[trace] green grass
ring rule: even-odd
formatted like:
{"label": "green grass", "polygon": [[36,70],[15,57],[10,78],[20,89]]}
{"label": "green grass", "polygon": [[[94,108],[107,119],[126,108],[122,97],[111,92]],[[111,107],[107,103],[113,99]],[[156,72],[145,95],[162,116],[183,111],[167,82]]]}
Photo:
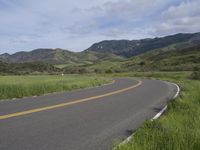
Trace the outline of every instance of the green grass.
{"label": "green grass", "polygon": [[[146,121],[142,127],[135,133],[133,139],[128,143],[116,149],[119,150],[200,150],[200,80],[189,80],[190,72],[177,72],[173,73],[167,72],[165,73],[159,72],[155,73],[139,73],[135,75],[151,77],[158,79],[166,80],[174,82],[179,84],[181,88],[181,94],[179,98],[175,101],[170,101],[167,113],[159,119],[154,121]],[[129,76],[126,74],[121,74],[121,76]]]}
{"label": "green grass", "polygon": [[0,76],[0,99],[4,99],[19,98],[28,96],[39,95],[55,92],[68,91],[70,90],[83,88],[95,86],[110,82],[111,82],[111,79],[103,77],[99,77],[82,75],[67,75],[63,76],[49,75],[39,75],[37,76]]}

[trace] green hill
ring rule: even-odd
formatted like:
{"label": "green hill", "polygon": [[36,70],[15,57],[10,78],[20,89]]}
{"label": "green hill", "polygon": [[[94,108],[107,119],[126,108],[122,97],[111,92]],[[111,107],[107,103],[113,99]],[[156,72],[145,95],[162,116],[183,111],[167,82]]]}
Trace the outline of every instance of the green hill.
{"label": "green hill", "polygon": [[176,49],[168,47],[161,49],[156,50],[149,52],[143,54],[129,59],[126,63],[122,64],[123,68],[127,68],[129,70],[136,71],[134,70],[141,71],[150,71],[154,70],[165,71],[181,71],[188,70],[186,71],[195,70],[199,70],[200,68],[200,45],[195,45],[197,46],[193,46],[185,48],[176,48]]}
{"label": "green hill", "polygon": [[[38,49],[28,52],[19,52],[11,55],[7,53],[0,55],[0,59],[3,71],[7,66],[7,73],[9,69],[13,71],[13,74],[15,71],[22,70],[19,72],[30,72],[37,71],[42,72],[42,68],[48,72],[55,72],[57,68],[60,72],[69,73],[108,73],[115,72],[138,71],[152,71],[156,70],[165,71],[197,70],[199,69],[200,63],[200,33],[196,33],[192,34],[178,34],[159,38],[128,41],[129,40],[120,40],[104,41],[95,44],[86,50],[81,52],[72,52],[67,50],[59,49]],[[32,69],[27,69],[30,67]]]}
{"label": "green hill", "polygon": [[41,74],[41,73],[52,74],[59,72],[61,72],[62,71],[58,69],[52,65],[44,63],[39,62],[25,63],[7,63],[0,61],[0,73],[1,75],[12,74]]}
{"label": "green hill", "polygon": [[158,49],[144,53],[143,54],[119,61],[112,61],[108,60],[94,63],[93,64],[89,64],[74,66],[67,66],[63,69],[70,73],[76,72],[77,73],[81,70],[86,73],[90,72],[103,73],[122,72],[135,71],[187,71],[200,70],[200,44],[198,45],[181,47],[184,45],[172,45],[159,49]]}
{"label": "green hill", "polygon": [[125,40],[116,40],[104,41],[97,43],[96,43],[86,50],[87,51],[92,51],[104,53],[107,52],[115,54],[121,56],[129,58],[133,56],[137,56],[137,55],[145,53],[149,51],[152,51],[156,49],[163,48],[170,45],[177,45],[175,44],[183,45],[183,47],[186,45],[195,45],[200,43],[200,33],[196,33],[192,34],[178,34],[164,37],[151,39],[131,40],[133,41]]}
{"label": "green hill", "polygon": [[93,62],[103,60],[108,60],[106,59],[112,60],[117,59],[122,59],[122,57],[116,55],[111,53],[107,53],[89,52],[85,51],[81,52],[72,52],[67,50],[59,49],[38,49],[28,52],[18,52],[16,53],[11,55],[6,53],[1,55],[0,56],[0,60],[5,62],[12,63],[16,63],[35,62],[43,62],[53,64],[71,64],[75,63],[80,64],[78,63]]}
{"label": "green hill", "polygon": [[133,41],[125,40],[118,40],[104,41],[97,43],[93,44],[91,47],[84,51],[80,52],[73,52],[57,48],[58,49],[38,49],[28,52],[18,52],[11,55],[7,53],[0,55],[0,60],[7,62],[13,63],[34,62],[43,62],[53,64],[73,64],[75,63],[80,64],[85,63],[92,63],[106,60],[109,61],[121,60],[124,58],[128,58],[142,54],[151,51],[168,47],[172,50],[174,46],[175,51],[178,44],[178,48],[182,48],[189,47],[197,45],[200,43],[200,33],[196,33],[192,34],[179,34],[163,37],[151,39],[131,40]]}

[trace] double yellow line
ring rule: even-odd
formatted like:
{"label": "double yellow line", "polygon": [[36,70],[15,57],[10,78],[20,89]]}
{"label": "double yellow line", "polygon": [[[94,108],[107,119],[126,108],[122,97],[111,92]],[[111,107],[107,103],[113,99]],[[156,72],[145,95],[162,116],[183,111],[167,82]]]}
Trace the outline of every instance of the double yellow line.
{"label": "double yellow line", "polygon": [[58,108],[71,105],[85,102],[95,100],[101,98],[109,96],[120,93],[133,89],[141,85],[142,83],[143,82],[138,80],[138,83],[135,85],[131,86],[127,88],[122,89],[108,93],[96,96],[86,98],[82,99],[74,100],[70,102],[63,103],[55,105],[43,107],[42,108],[38,108],[24,111],[14,113],[1,116],[0,115],[0,120],[2,120],[14,117],[26,115],[39,112],[49,110]]}

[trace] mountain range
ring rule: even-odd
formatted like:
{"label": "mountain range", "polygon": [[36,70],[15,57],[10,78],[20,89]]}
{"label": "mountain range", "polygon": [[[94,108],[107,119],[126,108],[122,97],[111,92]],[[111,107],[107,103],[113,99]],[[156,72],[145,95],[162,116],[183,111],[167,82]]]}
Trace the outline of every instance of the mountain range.
{"label": "mountain range", "polygon": [[33,50],[29,52],[24,52],[24,51],[16,53],[11,55],[7,53],[0,55],[0,60],[5,62],[12,63],[16,63],[35,62],[44,62],[52,64],[74,63],[81,63],[89,61],[89,62],[93,62],[101,60],[112,59],[121,59],[122,57],[116,55],[111,53],[101,53],[93,51],[74,52],[62,49],[56,48],[58,49],[39,49]]}
{"label": "mountain range", "polygon": [[[74,52],[67,50],[56,48],[58,49],[39,49],[33,50],[29,52],[18,52],[12,55],[5,53],[0,55],[0,61],[8,63],[19,63],[40,62],[52,64],[56,65],[63,64],[79,64],[76,66],[95,68],[94,66],[99,63],[110,62],[118,63],[121,62],[120,66],[128,68],[135,68],[133,69],[141,68],[142,64],[146,63],[150,64],[154,64],[154,67],[156,63],[169,64],[166,60],[173,56],[173,58],[177,57],[177,60],[182,55],[187,54],[187,57],[191,57],[190,60],[192,59],[199,63],[200,59],[199,55],[200,49],[200,33],[182,33],[178,34],[172,35],[169,36],[149,39],[133,40],[108,40],[93,44],[92,46],[87,49],[80,52]],[[145,65],[149,67],[151,66]],[[104,66],[107,67],[107,65]]]}
{"label": "mountain range", "polygon": [[174,44],[187,44],[191,45],[195,44],[199,44],[200,38],[200,33],[188,34],[180,34],[182,33],[174,35],[158,38],[150,39],[132,40],[133,41],[125,40],[119,40],[103,41],[99,43],[96,43],[86,50],[89,51],[108,52],[109,52],[126,57],[130,57],[134,56],[150,51],[168,46]]}

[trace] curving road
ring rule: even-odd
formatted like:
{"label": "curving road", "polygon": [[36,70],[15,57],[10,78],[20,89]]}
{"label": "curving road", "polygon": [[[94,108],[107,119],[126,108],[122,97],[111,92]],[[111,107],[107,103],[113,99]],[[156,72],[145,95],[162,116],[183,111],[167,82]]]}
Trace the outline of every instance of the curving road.
{"label": "curving road", "polygon": [[107,150],[111,149],[114,143],[130,135],[132,130],[136,129],[147,119],[151,118],[163,108],[169,99],[173,97],[177,90],[175,85],[165,82],[154,80],[137,80],[117,78],[113,84],[111,84],[95,88],[59,93],[51,94],[43,96],[18,99],[11,101],[0,101],[0,150]]}

